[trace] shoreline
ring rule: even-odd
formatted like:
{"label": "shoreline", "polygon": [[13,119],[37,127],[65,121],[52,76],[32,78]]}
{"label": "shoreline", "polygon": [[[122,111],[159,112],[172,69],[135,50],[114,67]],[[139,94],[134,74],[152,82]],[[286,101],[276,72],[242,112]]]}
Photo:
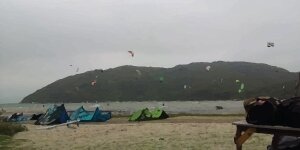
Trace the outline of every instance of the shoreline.
{"label": "shoreline", "polygon": [[[134,112],[140,109],[146,108],[153,109],[158,107],[165,111],[169,114],[180,115],[184,114],[185,115],[200,115],[198,114],[211,115],[219,114],[223,115],[238,114],[243,114],[244,112],[242,101],[181,101],[176,101],[162,102],[156,101],[154,102],[121,102],[99,103],[66,103],[64,104],[67,111],[73,111],[82,106],[83,106],[85,110],[90,111],[94,111],[98,107],[104,111],[110,111],[116,116],[120,115],[121,116],[128,116]],[[0,104],[0,109],[3,108],[7,112],[16,113],[14,112],[33,113],[39,113],[46,112],[47,108],[53,104],[10,104],[8,105]]]}

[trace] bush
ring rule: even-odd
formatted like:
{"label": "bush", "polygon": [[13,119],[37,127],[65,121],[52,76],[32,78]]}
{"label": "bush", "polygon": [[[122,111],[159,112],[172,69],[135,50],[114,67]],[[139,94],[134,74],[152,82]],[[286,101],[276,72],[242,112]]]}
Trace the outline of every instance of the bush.
{"label": "bush", "polygon": [[13,123],[7,122],[0,122],[0,135],[7,135],[12,136],[17,133],[20,132],[29,130],[26,127],[20,124]]}

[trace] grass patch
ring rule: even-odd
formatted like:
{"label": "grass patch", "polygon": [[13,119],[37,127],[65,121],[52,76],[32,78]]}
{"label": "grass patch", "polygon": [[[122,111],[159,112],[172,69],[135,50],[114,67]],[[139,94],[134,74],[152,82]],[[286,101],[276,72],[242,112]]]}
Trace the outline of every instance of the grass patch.
{"label": "grass patch", "polygon": [[0,115],[1,115],[6,112],[4,109],[1,109],[0,111]]}
{"label": "grass patch", "polygon": [[32,148],[27,146],[23,147],[22,146],[20,147],[21,144],[25,142],[26,142],[30,141],[25,139],[20,139],[16,140],[14,139],[10,136],[4,135],[0,135],[0,149],[3,150],[9,150],[14,149],[18,150],[29,149],[34,149]]}
{"label": "grass patch", "polygon": [[0,149],[5,149],[3,150],[7,149],[11,148],[8,146],[10,143],[12,139],[10,136],[4,135],[0,135]]}
{"label": "grass patch", "polygon": [[7,122],[0,122],[0,135],[3,135],[12,136],[17,133],[19,132],[26,131],[27,131],[27,128],[24,126],[20,124]]}
{"label": "grass patch", "polygon": [[26,140],[21,140],[23,139],[17,140],[15,140],[11,137],[15,134],[19,132],[26,131],[28,130],[24,125],[16,123],[6,122],[0,121],[0,149],[3,150],[19,149],[23,149],[22,147],[20,148],[17,147],[23,142],[28,141]]}

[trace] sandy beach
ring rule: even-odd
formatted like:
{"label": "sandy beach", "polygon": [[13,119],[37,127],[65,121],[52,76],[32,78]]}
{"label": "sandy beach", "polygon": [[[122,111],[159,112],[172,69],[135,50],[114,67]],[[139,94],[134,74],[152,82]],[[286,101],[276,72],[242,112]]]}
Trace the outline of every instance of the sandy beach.
{"label": "sandy beach", "polygon": [[[156,149],[179,150],[183,149],[208,150],[212,149],[217,150],[231,150],[236,149],[233,140],[235,132],[235,127],[231,123],[234,121],[244,119],[240,116],[181,116],[177,117],[174,117],[163,120],[140,122],[127,122],[127,118],[123,117],[119,118],[114,118],[105,123],[88,123],[82,124],[78,127],[70,128],[63,126],[47,130],[37,130],[38,126],[30,124],[26,124],[29,130],[29,131],[19,133],[14,136],[11,146],[15,149],[98,149],[109,149],[113,150],[118,149],[125,150]],[[264,150],[271,141],[271,135],[255,134],[244,144],[243,148],[247,150]]]}

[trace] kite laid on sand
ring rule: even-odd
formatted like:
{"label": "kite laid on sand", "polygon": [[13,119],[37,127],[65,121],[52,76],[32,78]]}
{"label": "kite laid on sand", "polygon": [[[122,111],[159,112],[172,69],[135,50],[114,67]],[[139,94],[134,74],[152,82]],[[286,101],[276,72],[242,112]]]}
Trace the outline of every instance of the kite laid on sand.
{"label": "kite laid on sand", "polygon": [[37,130],[49,129],[56,128],[57,127],[66,125],[68,128],[70,124],[76,124],[79,128],[79,124],[80,120],[75,120],[73,121],[68,121],[68,122],[56,125],[49,126],[37,128]]}

